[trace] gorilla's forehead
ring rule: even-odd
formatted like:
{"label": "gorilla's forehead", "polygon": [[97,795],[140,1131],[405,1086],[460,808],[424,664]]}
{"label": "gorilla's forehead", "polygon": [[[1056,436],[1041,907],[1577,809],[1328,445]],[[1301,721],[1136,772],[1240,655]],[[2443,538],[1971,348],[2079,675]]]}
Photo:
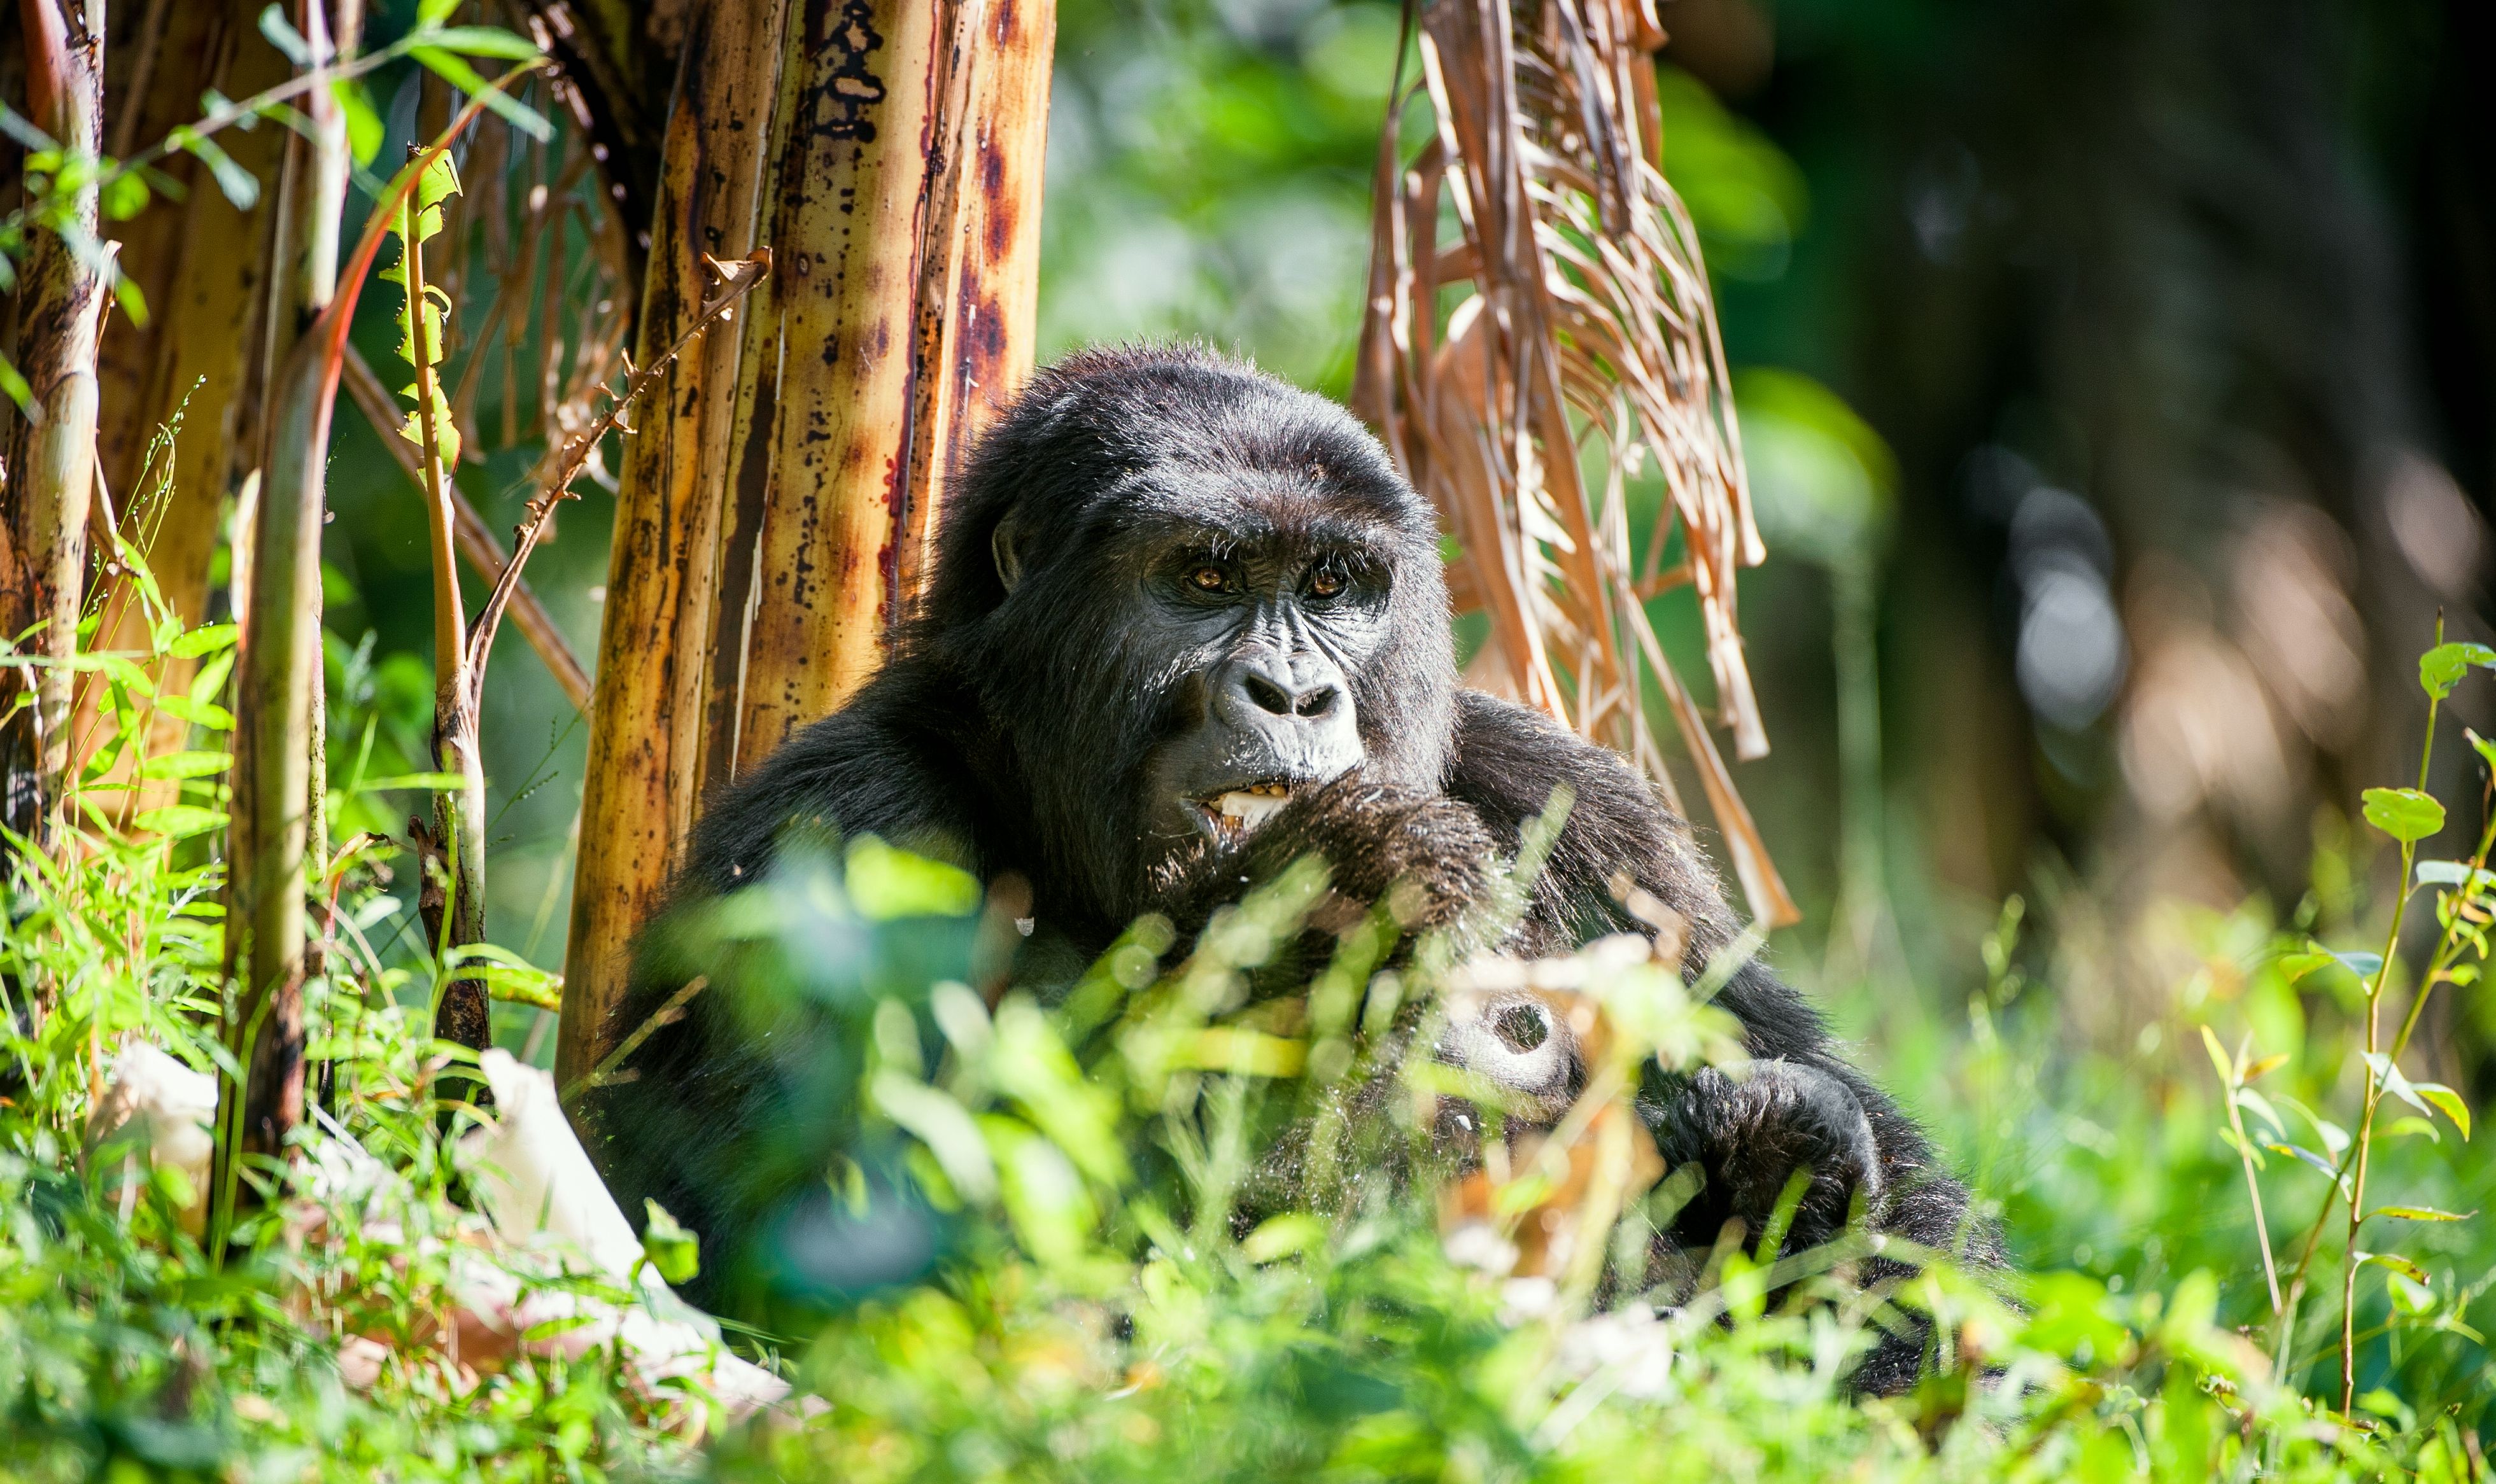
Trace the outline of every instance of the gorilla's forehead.
{"label": "gorilla's forehead", "polygon": [[1233,543],[1280,548],[1363,546],[1399,548],[1434,538],[1434,522],[1409,488],[1391,478],[1331,478],[1322,466],[1287,471],[1252,466],[1164,466],[1131,473],[1104,493],[1094,511],[1111,535],[1143,540],[1219,536]]}

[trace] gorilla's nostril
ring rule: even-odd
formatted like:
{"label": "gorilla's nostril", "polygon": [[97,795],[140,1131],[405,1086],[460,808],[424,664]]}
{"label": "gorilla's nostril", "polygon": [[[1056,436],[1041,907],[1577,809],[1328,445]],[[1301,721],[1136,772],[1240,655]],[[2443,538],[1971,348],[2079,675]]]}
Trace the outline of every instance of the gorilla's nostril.
{"label": "gorilla's nostril", "polygon": [[1522,1054],[1542,1046],[1549,1036],[1549,1027],[1539,1006],[1521,1004],[1510,1006],[1498,1013],[1493,1022],[1494,1033],[1511,1051]]}
{"label": "gorilla's nostril", "polygon": [[1332,686],[1321,686],[1302,696],[1294,709],[1297,715],[1311,718],[1322,717],[1331,709],[1337,694]]}
{"label": "gorilla's nostril", "polygon": [[1243,676],[1244,688],[1250,697],[1261,709],[1276,715],[1288,716],[1294,713],[1293,698],[1283,688],[1261,674],[1250,671]]}

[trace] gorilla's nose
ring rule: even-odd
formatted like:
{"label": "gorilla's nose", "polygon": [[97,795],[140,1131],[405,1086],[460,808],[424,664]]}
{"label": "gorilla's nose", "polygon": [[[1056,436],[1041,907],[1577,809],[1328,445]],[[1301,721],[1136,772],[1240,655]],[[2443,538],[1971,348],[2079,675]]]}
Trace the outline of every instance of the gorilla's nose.
{"label": "gorilla's nose", "polygon": [[1227,665],[1215,687],[1215,706],[1226,722],[1257,727],[1271,725],[1271,719],[1326,719],[1343,703],[1342,678],[1335,666],[1322,656],[1256,654],[1234,659]]}
{"label": "gorilla's nose", "polygon": [[1253,651],[1229,660],[1212,678],[1211,709],[1218,724],[1242,740],[1251,738],[1278,755],[1275,759],[1289,772],[1328,773],[1356,759],[1357,745],[1351,696],[1340,668],[1321,654]]}

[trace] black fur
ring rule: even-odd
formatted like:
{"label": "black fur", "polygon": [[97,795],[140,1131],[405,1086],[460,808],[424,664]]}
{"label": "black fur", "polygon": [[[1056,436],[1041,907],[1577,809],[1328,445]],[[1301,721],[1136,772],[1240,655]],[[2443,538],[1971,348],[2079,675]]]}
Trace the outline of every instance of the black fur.
{"label": "black fur", "polygon": [[[1734,940],[1738,925],[1690,830],[1621,759],[1520,707],[1457,686],[1434,517],[1368,434],[1337,406],[1202,350],[1089,351],[1042,373],[981,443],[947,508],[933,587],[879,674],[853,699],[710,802],[692,839],[681,890],[702,897],[755,881],[793,819],[868,834],[1028,887],[1034,933],[1024,977],[1052,950],[1069,973],[1140,913],[1159,910],[1188,932],[1248,883],[1311,849],[1327,857],[1341,897],[1365,903],[1403,880],[1425,925],[1453,921],[1483,893],[1486,851],[1512,852],[1561,785],[1574,804],[1511,948],[1553,952],[1638,924],[1615,894],[1625,877],[1686,918],[1693,974]],[[1698,1161],[1707,1178],[1670,1235],[1702,1251],[1735,1219],[1757,1233],[1797,1165],[1815,1170],[1788,1246],[1826,1240],[1859,1198],[1873,1226],[1942,1250],[1968,1244],[1967,1203],[1909,1117],[1842,1059],[1813,1008],[1756,962],[1720,992],[1759,1061],[1748,1078],[1651,1076],[1640,1104],[1669,1159]],[[706,1190],[723,1138],[756,1107],[742,1098],[776,1037],[711,994],[635,1057],[636,1082],[589,1093],[576,1111],[628,1211],[652,1193],[697,1227],[736,1221]],[[1171,829],[1171,771],[1225,765],[1215,687],[1250,652],[1276,676],[1328,675],[1346,689],[1359,757],[1341,777],[1302,779],[1288,808],[1239,844]],[[1339,747],[1347,735],[1266,704],[1276,749]],[[1871,1358],[1862,1380],[1884,1390],[1913,1379],[1920,1342],[1909,1334]],[[1181,569],[1196,561],[1237,573],[1243,597],[1198,603]],[[649,1018],[676,981],[648,973],[617,1015],[626,1030]],[[1340,595],[1322,599],[1297,572],[1335,572]]]}

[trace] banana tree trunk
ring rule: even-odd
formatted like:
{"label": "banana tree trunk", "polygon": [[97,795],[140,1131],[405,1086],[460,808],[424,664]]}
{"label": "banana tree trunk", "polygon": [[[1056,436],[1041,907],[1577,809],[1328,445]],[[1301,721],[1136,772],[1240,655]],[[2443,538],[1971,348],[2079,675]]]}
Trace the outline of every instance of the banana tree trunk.
{"label": "banana tree trunk", "polygon": [[606,1021],[624,985],[625,943],[660,901],[703,789],[753,764],[798,727],[835,708],[878,665],[889,624],[920,578],[945,472],[1030,366],[1053,0],[787,0],[779,7],[710,0],[697,8],[664,143],[640,343],[664,346],[700,301],[698,250],[726,257],[757,239],[774,250],[773,273],[746,303],[741,336],[717,335],[673,378],[627,457],[602,636],[557,1071],[567,1084],[591,1068],[609,1042]]}
{"label": "banana tree trunk", "polygon": [[[97,240],[98,192],[91,184],[70,191],[48,228],[36,230],[17,291],[16,354],[32,393],[31,415],[12,421],[16,432],[5,474],[6,550],[0,550],[0,624],[13,641],[43,624],[29,650],[52,665],[25,675],[36,703],[8,722],[0,746],[0,766],[5,766],[5,815],[10,827],[47,841],[54,835],[70,757],[68,722],[75,675],[62,665],[73,653],[84,584],[87,521],[96,484],[97,355],[110,250]],[[29,111],[67,155],[93,158],[101,152],[104,5],[90,0],[66,20],[53,0],[20,0]]]}

